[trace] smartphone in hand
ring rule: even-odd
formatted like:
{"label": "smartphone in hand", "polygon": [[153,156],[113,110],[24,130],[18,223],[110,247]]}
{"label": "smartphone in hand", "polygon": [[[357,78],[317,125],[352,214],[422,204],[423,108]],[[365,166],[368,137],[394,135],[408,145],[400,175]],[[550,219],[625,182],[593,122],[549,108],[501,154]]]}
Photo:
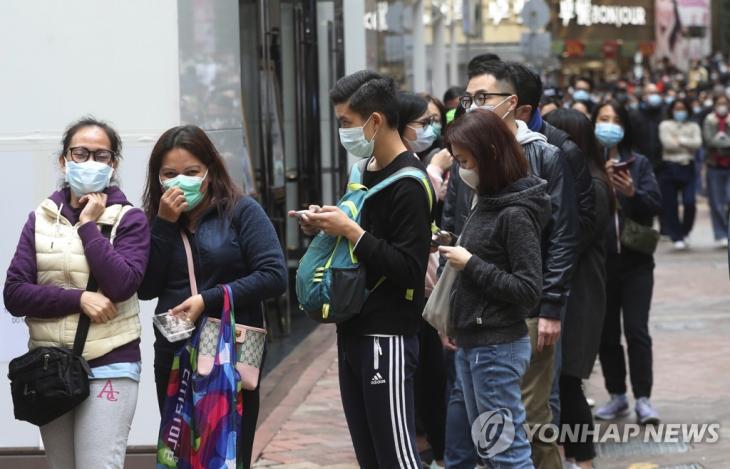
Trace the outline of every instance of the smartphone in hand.
{"label": "smartphone in hand", "polygon": [[431,240],[431,247],[448,246],[453,246],[457,238],[454,234],[444,230],[441,230],[434,234]]}
{"label": "smartphone in hand", "polygon": [[630,167],[634,164],[635,160],[635,158],[633,158],[628,160],[619,162],[614,164],[613,168],[615,172],[621,172],[625,174],[629,172]]}

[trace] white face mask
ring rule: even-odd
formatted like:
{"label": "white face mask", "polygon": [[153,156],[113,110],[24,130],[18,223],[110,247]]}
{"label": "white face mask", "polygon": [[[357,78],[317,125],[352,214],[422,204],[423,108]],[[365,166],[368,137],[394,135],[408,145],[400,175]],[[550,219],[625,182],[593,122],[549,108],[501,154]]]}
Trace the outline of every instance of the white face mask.
{"label": "white face mask", "polygon": [[[481,106],[477,106],[474,102],[466,111],[468,113],[478,109],[482,109],[494,112],[495,109],[500,106],[508,100],[509,100],[511,96],[508,96],[499,103],[495,105],[486,104]],[[507,117],[511,111],[511,110],[505,113],[501,118],[503,119]]]}
{"label": "white face mask", "polygon": [[470,169],[466,169],[462,167],[459,167],[459,175],[466,185],[475,191],[478,191],[479,183],[479,174],[474,170]]}

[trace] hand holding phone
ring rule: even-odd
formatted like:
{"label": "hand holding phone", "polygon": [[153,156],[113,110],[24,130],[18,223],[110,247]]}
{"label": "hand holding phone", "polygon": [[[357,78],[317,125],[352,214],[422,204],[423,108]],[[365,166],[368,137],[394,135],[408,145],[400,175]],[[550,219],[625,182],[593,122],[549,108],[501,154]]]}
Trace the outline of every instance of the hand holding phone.
{"label": "hand holding phone", "polygon": [[319,228],[316,226],[314,226],[309,218],[309,215],[319,212],[321,209],[321,207],[316,205],[310,205],[308,209],[304,210],[300,210],[296,211],[292,210],[288,212],[288,216],[297,219],[302,230],[306,235],[310,236],[314,236],[319,232]]}
{"label": "hand holding phone", "polygon": [[454,234],[444,230],[440,230],[432,236],[431,243],[431,247],[446,246],[451,246],[455,243],[456,237]]}
{"label": "hand holding phone", "polygon": [[635,160],[635,158],[634,158],[624,161],[620,161],[616,163],[613,164],[613,169],[617,172],[621,172],[625,174],[629,172],[630,167],[634,164]]}

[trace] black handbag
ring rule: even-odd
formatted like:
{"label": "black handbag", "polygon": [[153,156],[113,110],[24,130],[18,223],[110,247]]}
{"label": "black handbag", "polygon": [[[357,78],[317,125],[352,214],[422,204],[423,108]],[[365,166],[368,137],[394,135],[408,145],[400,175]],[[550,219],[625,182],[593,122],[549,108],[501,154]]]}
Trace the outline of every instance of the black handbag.
{"label": "black handbag", "polygon": [[[78,406],[89,396],[89,376],[91,372],[89,365],[82,355],[90,325],[89,317],[81,312],[72,350],[60,347],[40,347],[12,360],[9,364],[9,377],[15,418],[39,426],[47,424]],[[90,271],[86,291],[98,291],[98,284]],[[105,224],[101,229],[105,237],[110,238],[111,226]]]}

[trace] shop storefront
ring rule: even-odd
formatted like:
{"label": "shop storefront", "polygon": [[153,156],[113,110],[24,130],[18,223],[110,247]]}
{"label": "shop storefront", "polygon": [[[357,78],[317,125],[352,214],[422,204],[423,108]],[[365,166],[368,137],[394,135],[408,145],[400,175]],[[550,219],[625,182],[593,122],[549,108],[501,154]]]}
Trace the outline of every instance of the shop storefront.
{"label": "shop storefront", "polygon": [[644,57],[650,57],[654,51],[654,0],[552,0],[551,5],[552,12],[551,29],[554,38],[552,46],[553,53],[561,58],[561,71],[563,76],[586,75],[609,79],[614,78],[630,70],[634,63],[636,53],[640,52]]}

